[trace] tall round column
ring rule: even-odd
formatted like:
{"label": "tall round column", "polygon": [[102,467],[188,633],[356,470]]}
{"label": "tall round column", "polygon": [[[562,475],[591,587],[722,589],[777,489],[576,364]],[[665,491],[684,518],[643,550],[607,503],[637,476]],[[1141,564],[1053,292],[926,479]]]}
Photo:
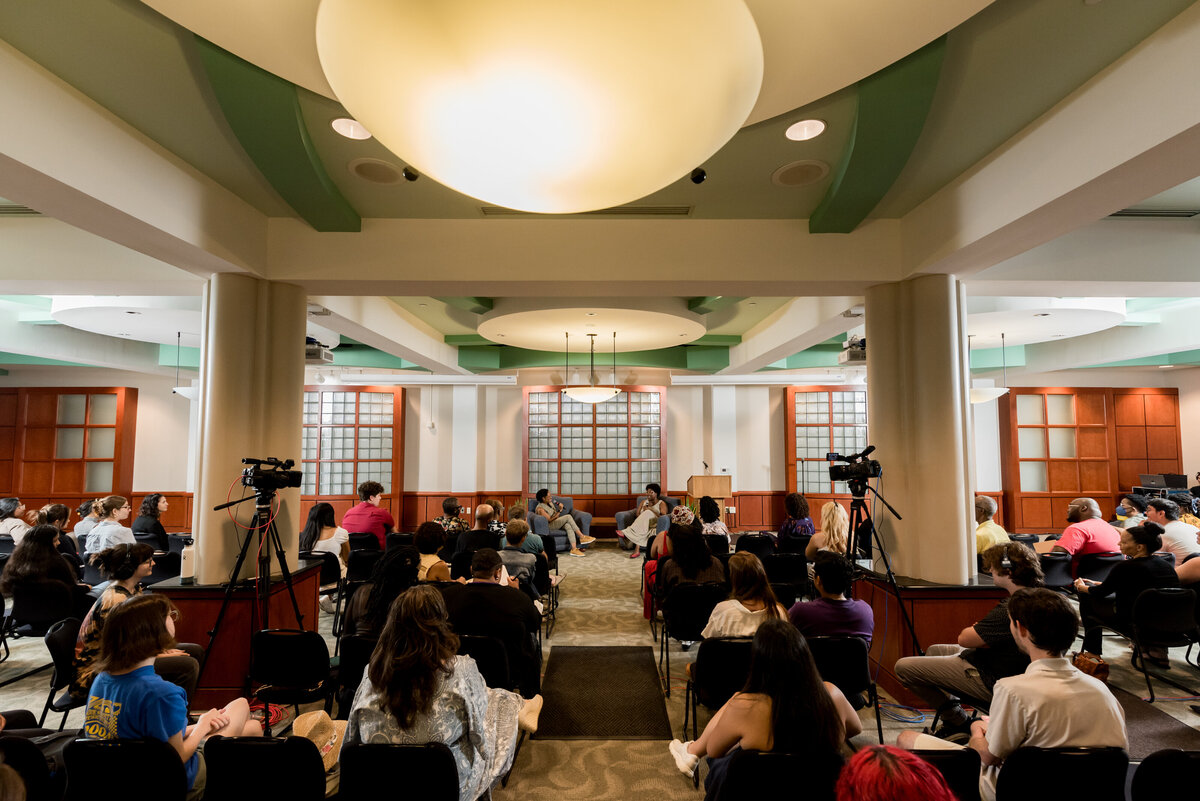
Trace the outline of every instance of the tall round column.
{"label": "tall round column", "polygon": [[928,275],[874,287],[866,293],[867,377],[870,440],[884,469],[881,491],[903,517],[899,522],[880,504],[873,504],[875,521],[898,574],[949,584],[961,584],[974,574],[972,425],[966,387],[965,310],[961,290],[954,276]]}
{"label": "tall round column", "polygon": [[[307,298],[300,287],[237,274],[221,273],[210,279],[205,287],[200,362],[200,399],[192,531],[197,544],[197,583],[218,584],[229,580],[245,530],[237,527],[230,516],[231,512],[244,526],[254,514],[254,500],[226,510],[214,511],[212,507],[242,496],[243,490],[239,480],[243,457],[293,459],[300,465],[304,376],[304,344]],[[276,496],[279,512],[275,520],[291,568],[296,566],[300,488],[281,489]],[[242,569],[241,577],[255,574],[256,552],[253,546]],[[279,570],[272,553],[273,573]]]}

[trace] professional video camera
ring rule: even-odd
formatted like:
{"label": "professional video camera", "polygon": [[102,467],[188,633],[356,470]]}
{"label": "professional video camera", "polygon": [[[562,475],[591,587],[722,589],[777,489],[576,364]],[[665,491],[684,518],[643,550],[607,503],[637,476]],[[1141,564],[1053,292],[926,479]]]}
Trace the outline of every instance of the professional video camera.
{"label": "professional video camera", "polygon": [[875,446],[868,446],[862,452],[845,457],[837,453],[828,453],[826,459],[830,462],[845,462],[849,464],[830,464],[828,469],[831,480],[837,482],[846,482],[865,481],[871,478],[879,477],[883,471],[879,461],[865,458],[875,451]]}
{"label": "professional video camera", "polygon": [[[296,463],[292,459],[280,460],[276,458],[258,459],[246,457],[241,460],[243,464],[253,465],[242,470],[242,484],[260,493],[272,493],[280,489],[292,487],[301,487],[303,471],[289,469]],[[264,465],[271,468],[267,470]]]}

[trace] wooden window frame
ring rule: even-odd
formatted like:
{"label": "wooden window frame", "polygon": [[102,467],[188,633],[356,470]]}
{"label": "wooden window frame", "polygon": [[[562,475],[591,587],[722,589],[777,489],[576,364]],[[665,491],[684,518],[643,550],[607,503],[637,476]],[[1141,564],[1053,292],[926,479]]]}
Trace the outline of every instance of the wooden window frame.
{"label": "wooden window frame", "polygon": [[[357,466],[360,461],[388,462],[386,459],[358,459],[359,429],[386,427],[381,424],[359,423],[360,405],[356,396],[354,424],[302,424],[304,429],[313,428],[317,430],[317,459],[305,459],[301,450],[298,467],[307,473],[310,469],[314,471],[314,493],[301,495],[306,508],[312,502],[343,502],[347,500],[358,501],[357,486],[361,483],[358,479]],[[322,384],[305,386],[304,393],[344,392],[359,395],[366,393],[384,393],[392,396],[392,431],[391,478],[384,494],[385,499],[399,499],[403,491],[404,437],[404,419],[405,399],[404,388],[396,386],[375,386]],[[349,493],[326,495],[320,493],[320,466],[322,462],[351,463],[355,470],[354,489]],[[322,427],[337,428],[352,428],[354,432],[354,456],[349,459],[320,459],[320,431]],[[336,509],[345,503],[335,503]]]}
{"label": "wooden window frame", "polygon": [[[785,434],[787,453],[786,459],[787,485],[789,492],[800,492],[810,500],[810,508],[815,518],[818,507],[814,506],[812,499],[847,499],[851,497],[849,493],[839,493],[832,491],[833,482],[829,482],[830,490],[823,492],[807,491],[800,489],[800,476],[799,463],[819,461],[815,459],[796,459],[796,396],[801,393],[824,392],[832,405],[832,392],[862,392],[865,396],[867,391],[865,385],[809,385],[785,387]],[[828,430],[828,452],[833,452],[833,433],[836,428],[862,426],[867,427],[869,440],[869,397],[868,400],[868,423],[832,423],[832,407],[830,411],[830,422],[822,424],[813,424],[813,427],[822,427]]]}

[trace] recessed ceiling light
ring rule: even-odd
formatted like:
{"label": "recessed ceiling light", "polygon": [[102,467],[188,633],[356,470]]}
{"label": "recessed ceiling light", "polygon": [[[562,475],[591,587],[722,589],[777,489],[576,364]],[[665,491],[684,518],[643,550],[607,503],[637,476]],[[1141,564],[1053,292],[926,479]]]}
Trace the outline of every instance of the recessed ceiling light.
{"label": "recessed ceiling light", "polygon": [[1055,335],[1051,335],[1055,338],[1060,338],[1065,337],[1065,334],[1053,334]]}
{"label": "recessed ceiling light", "polygon": [[118,332],[116,335],[120,337],[128,337],[129,335],[128,333],[122,332]]}
{"label": "recessed ceiling light", "polygon": [[804,141],[813,139],[823,133],[826,127],[825,122],[817,119],[808,119],[794,123],[787,128],[784,135],[789,139],[795,141]]}
{"label": "recessed ceiling light", "polygon": [[142,313],[140,312],[131,310],[127,310],[126,309],[125,314],[132,315],[139,315]]}
{"label": "recessed ceiling light", "polygon": [[586,312],[586,316],[593,317],[597,316],[595,312]]}
{"label": "recessed ceiling light", "polygon": [[373,136],[362,124],[351,118],[337,118],[332,121],[331,126],[337,133],[347,138],[355,140],[364,140],[369,139]]}
{"label": "recessed ceiling light", "polygon": [[420,307],[424,308],[428,306],[428,304],[423,302],[419,302],[421,303],[416,304]]}
{"label": "recessed ceiling light", "polygon": [[1049,313],[1036,313],[1032,316],[1039,317],[1048,317],[1052,315]]}
{"label": "recessed ceiling light", "polygon": [[1158,368],[1161,369],[1169,369],[1174,366],[1172,365],[1159,365]]}

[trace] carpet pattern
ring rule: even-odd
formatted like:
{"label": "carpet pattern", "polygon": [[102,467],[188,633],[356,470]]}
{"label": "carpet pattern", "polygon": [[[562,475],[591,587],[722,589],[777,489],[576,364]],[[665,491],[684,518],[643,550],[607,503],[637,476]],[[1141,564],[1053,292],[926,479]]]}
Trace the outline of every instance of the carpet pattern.
{"label": "carpet pattern", "polygon": [[537,739],[620,739],[671,740],[671,728],[663,697],[653,650],[644,646],[559,646],[551,651],[542,688],[544,702]]}
{"label": "carpet pattern", "polygon": [[1109,687],[1124,710],[1129,744],[1129,753],[1131,761],[1140,761],[1150,754],[1165,748],[1176,748],[1186,750],[1200,750],[1200,731],[1179,721],[1138,696],[1116,687]]}

